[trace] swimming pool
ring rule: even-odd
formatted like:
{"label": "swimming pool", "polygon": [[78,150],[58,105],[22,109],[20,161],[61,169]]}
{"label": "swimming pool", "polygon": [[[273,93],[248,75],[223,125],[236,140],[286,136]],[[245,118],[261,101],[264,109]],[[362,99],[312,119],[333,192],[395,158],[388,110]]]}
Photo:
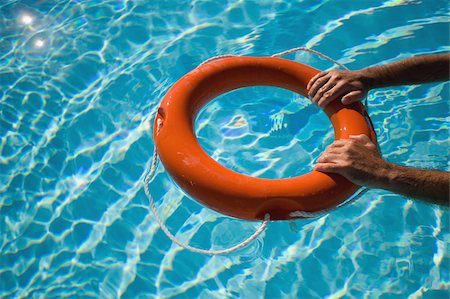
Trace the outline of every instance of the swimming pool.
{"label": "swimming pool", "polygon": [[[299,46],[305,46],[322,52],[353,69],[389,62],[415,55],[450,51],[448,1],[190,1],[6,1],[0,3],[0,210],[0,298],[118,297],[129,298],[443,298],[449,297],[449,211],[379,190],[370,190],[354,202],[317,219],[270,223],[264,235],[244,249],[229,255],[212,257],[191,253],[175,245],[161,232],[152,215],[142,188],[143,178],[153,151],[151,115],[165,92],[176,80],[208,58],[222,54],[264,56]],[[286,177],[309,171],[319,154],[333,138],[329,123],[321,111],[306,100],[284,90],[258,87],[234,91],[205,107],[195,124],[203,148],[222,164],[246,174],[269,178]],[[390,161],[411,166],[449,170],[448,157],[449,83],[379,89],[369,94],[370,112],[384,157]],[[179,239],[202,248],[222,248],[240,241],[255,230],[258,223],[235,220],[206,209],[183,195],[160,165],[150,187],[163,219]],[[307,53],[300,53],[289,57],[321,69],[331,68],[331,64]]]}

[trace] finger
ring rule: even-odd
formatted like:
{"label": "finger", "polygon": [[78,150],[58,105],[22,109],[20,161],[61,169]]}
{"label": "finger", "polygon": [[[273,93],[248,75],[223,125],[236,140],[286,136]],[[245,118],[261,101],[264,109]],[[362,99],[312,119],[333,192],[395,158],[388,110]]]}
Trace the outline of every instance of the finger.
{"label": "finger", "polygon": [[316,163],[318,164],[314,165],[313,170],[322,172],[339,173],[339,172],[342,168],[338,165],[333,163]]}
{"label": "finger", "polygon": [[317,74],[311,78],[307,85],[307,90],[310,90],[311,86],[313,86],[313,85],[318,79],[327,74],[326,72],[321,72]]}
{"label": "finger", "polygon": [[324,75],[317,79],[311,87],[308,94],[310,98],[313,98],[315,96],[319,89],[323,87],[328,81],[330,77],[331,76],[327,73],[324,74]]}
{"label": "finger", "polygon": [[359,134],[361,135],[350,135],[349,138],[356,141],[360,143],[366,144],[367,143],[372,143],[372,142],[368,136],[364,134]]}
{"label": "finger", "polygon": [[348,93],[348,94],[343,97],[342,96],[341,102],[345,105],[346,105],[363,100],[364,98],[364,94],[362,91],[356,90],[358,91],[353,91]]}
{"label": "finger", "polygon": [[379,151],[377,146],[376,145],[367,135],[363,134],[359,135],[350,135],[349,137],[359,143],[363,145],[367,148],[373,150],[377,152]]}
{"label": "finger", "polygon": [[317,104],[318,104],[321,99],[322,99],[323,95],[335,86],[336,84],[335,80],[332,79],[334,78],[330,78],[316,93],[312,99],[313,102]]}
{"label": "finger", "polygon": [[352,141],[348,139],[341,139],[333,141],[333,143],[329,145],[327,149],[339,148],[344,146],[348,143]]}
{"label": "finger", "polygon": [[325,92],[320,100],[319,99],[318,105],[323,108],[331,102],[335,100],[336,98],[340,97],[350,91],[348,87],[346,87],[346,84],[341,82],[342,83],[338,83],[335,85],[329,90]]}
{"label": "finger", "polygon": [[343,150],[341,149],[345,144],[345,140],[336,140],[325,149],[319,158],[319,159],[322,157],[327,155],[328,154],[337,154],[341,152]]}
{"label": "finger", "polygon": [[375,144],[372,141],[368,136],[364,134],[359,134],[361,135],[351,135],[349,136],[351,140],[354,140],[359,143],[364,145],[365,146],[376,148]]}
{"label": "finger", "polygon": [[322,163],[334,163],[340,160],[341,153],[337,152],[332,152],[328,151],[330,152],[325,152],[318,158],[317,162]]}

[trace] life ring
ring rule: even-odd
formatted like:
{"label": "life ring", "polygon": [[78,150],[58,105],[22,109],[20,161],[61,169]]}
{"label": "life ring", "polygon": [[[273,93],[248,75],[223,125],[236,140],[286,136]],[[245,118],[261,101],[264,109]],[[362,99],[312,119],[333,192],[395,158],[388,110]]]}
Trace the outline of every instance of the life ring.
{"label": "life ring", "polygon": [[[161,161],[172,178],[185,192],[202,204],[223,214],[242,219],[253,220],[262,220],[267,212],[272,220],[282,220],[300,218],[307,213],[313,213],[336,208],[360,188],[338,174],[328,174],[316,171],[292,178],[268,179],[247,176],[228,169],[211,158],[200,146],[194,131],[194,123],[197,115],[201,108],[217,96],[238,88],[260,85],[281,87],[305,96],[307,83],[319,71],[311,67],[289,60],[271,57],[247,57],[237,56],[218,59],[204,64],[185,75],[172,86],[162,100],[155,119],[154,136],[157,151]],[[376,137],[365,109],[361,103],[343,106],[339,101],[335,101],[326,107],[325,111],[334,128],[335,139],[347,139],[350,135],[365,134],[375,142]]]}

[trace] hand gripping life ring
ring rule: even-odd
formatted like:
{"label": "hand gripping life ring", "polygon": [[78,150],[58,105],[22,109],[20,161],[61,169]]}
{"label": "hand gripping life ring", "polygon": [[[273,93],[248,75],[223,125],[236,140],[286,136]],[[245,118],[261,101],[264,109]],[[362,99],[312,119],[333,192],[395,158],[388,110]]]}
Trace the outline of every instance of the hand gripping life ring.
{"label": "hand gripping life ring", "polygon": [[[330,174],[314,171],[293,178],[267,179],[247,176],[228,169],[211,158],[200,146],[194,132],[194,123],[199,110],[206,104],[217,96],[238,88],[260,85],[281,87],[305,96],[307,83],[319,71],[308,66],[289,60],[271,57],[237,57],[220,58],[203,64],[184,76],[172,86],[163,99],[158,110],[155,121],[154,136],[157,151],[163,164],[170,175],[183,190],[202,204],[223,214],[242,219],[253,220],[262,220],[267,212],[272,220],[281,220],[299,218],[308,213],[313,213],[333,209],[350,197],[359,187],[338,174]],[[375,143],[376,137],[365,109],[361,103],[343,106],[338,100],[324,108],[334,128],[335,139],[348,139],[350,135],[367,134]]]}

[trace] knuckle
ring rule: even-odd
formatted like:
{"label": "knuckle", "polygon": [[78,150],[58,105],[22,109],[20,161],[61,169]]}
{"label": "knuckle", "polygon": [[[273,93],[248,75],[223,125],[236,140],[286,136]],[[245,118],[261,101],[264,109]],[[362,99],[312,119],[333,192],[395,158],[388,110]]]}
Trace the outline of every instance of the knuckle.
{"label": "knuckle", "polygon": [[349,168],[352,167],[353,164],[351,160],[346,160],[342,162],[342,166],[345,168]]}
{"label": "knuckle", "polygon": [[340,71],[336,70],[332,70],[331,72],[330,70],[330,73],[333,77],[337,79],[342,78],[342,73]]}
{"label": "knuckle", "polygon": [[343,150],[346,152],[348,152],[353,145],[353,141],[350,141],[346,142],[343,146]]}
{"label": "knuckle", "polygon": [[347,147],[349,148],[353,148],[357,143],[358,145],[358,142],[352,139],[349,139],[347,143]]}

